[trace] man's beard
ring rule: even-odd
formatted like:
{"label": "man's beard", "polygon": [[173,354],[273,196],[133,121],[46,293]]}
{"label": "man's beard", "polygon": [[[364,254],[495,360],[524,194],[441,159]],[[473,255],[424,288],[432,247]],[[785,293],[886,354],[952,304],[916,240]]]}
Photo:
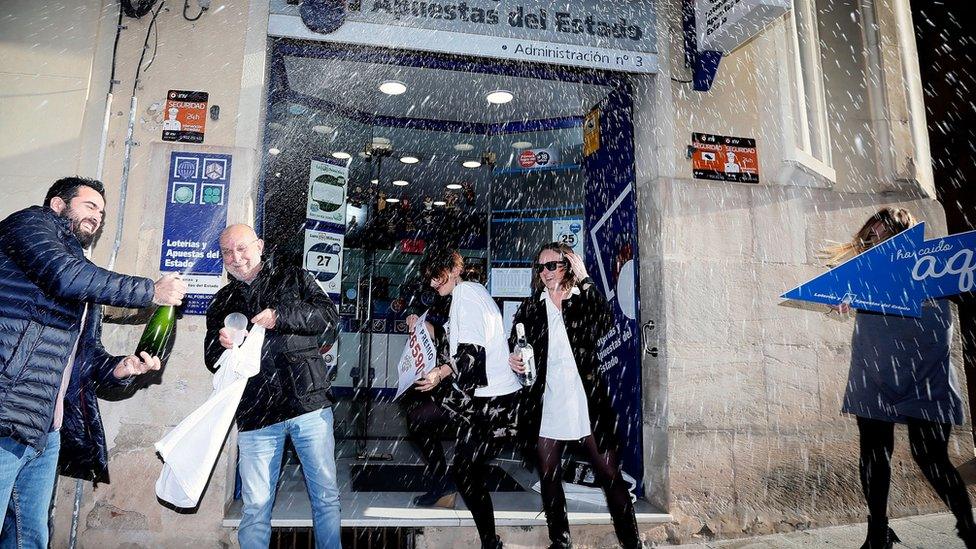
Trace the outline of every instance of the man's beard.
{"label": "man's beard", "polygon": [[86,220],[75,220],[72,216],[73,211],[70,207],[66,207],[57,215],[69,222],[69,229],[73,235],[77,238],[83,248],[89,248],[101,233],[102,225],[99,225],[97,229],[92,233],[84,232],[81,227],[81,223]]}

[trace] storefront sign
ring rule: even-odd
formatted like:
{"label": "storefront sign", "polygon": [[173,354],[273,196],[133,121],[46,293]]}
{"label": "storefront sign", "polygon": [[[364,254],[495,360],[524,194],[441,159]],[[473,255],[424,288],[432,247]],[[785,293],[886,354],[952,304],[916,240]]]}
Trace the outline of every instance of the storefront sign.
{"label": "storefront sign", "polygon": [[194,143],[203,143],[207,114],[208,92],[169,90],[163,113],[164,117],[162,136],[162,141],[170,141]]}
{"label": "storefront sign", "polygon": [[921,223],[785,293],[780,297],[832,305],[846,303],[854,309],[919,317],[923,300],[949,296],[976,290],[976,230],[928,240],[924,239],[925,222]]}
{"label": "storefront sign", "polygon": [[560,153],[558,148],[544,148],[542,149],[524,149],[519,151],[516,156],[516,162],[518,167],[525,170],[531,170],[543,168],[551,168],[560,164]]}
{"label": "storefront sign", "polygon": [[595,108],[585,115],[583,127],[583,152],[584,156],[589,156],[599,150],[600,146],[600,110]]}
{"label": "storefront sign", "polygon": [[748,183],[759,183],[758,158],[755,139],[714,135],[697,133],[693,133],[692,145],[693,149],[692,161],[693,177],[700,179],[721,180]]}
{"label": "storefront sign", "polygon": [[348,176],[348,168],[345,160],[327,158],[325,159],[313,159],[310,164],[308,197],[307,202],[307,216],[309,220],[326,222],[342,226],[346,225],[346,199]]}
{"label": "storefront sign", "polygon": [[159,267],[162,272],[180,272],[185,274],[190,287],[185,299],[184,314],[205,314],[213,295],[220,286],[223,266],[219,245],[219,236],[227,224],[227,203],[232,163],[232,155],[179,152],[171,152],[168,172],[167,197],[164,218],[162,247]]}
{"label": "storefront sign", "polygon": [[549,6],[523,0],[462,0],[426,1],[404,0],[348,0],[344,12],[338,12],[334,1],[306,0],[301,8],[276,0],[272,2],[268,34],[275,36],[499,58],[516,61],[524,61],[643,73],[658,72],[654,3],[623,0],[572,0]]}
{"label": "storefront sign", "polygon": [[423,313],[418,319],[414,327],[414,331],[409,335],[398,365],[399,378],[397,391],[394,400],[398,398],[411,387],[414,383],[433,369],[436,363],[436,347],[425,325],[426,313]]}
{"label": "storefront sign", "polygon": [[792,0],[695,0],[695,15],[698,49],[729,53],[748,41],[770,23],[791,9]]}
{"label": "storefront sign", "polygon": [[552,222],[553,226],[553,241],[565,244],[573,248],[573,252],[582,257],[584,252],[584,244],[583,223],[582,219],[572,219],[570,220],[555,220]]}

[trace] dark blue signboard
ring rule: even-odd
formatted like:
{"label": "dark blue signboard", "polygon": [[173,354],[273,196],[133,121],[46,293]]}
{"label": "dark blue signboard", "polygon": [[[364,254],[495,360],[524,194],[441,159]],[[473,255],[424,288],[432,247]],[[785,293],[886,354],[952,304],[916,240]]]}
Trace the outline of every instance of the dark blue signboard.
{"label": "dark blue signboard", "polygon": [[831,305],[846,303],[855,309],[917,317],[921,315],[921,305],[924,300],[949,296],[976,290],[976,230],[928,240],[924,239],[925,222],[922,222],[782,295],[783,298],[801,300]]}
{"label": "dark blue signboard", "polygon": [[219,237],[227,222],[227,203],[232,163],[231,155],[223,154],[172,152],[169,165],[160,267],[161,272],[179,272],[186,275],[189,287],[184,306],[184,314],[204,314],[219,283],[223,268],[219,245]]}
{"label": "dark blue signboard", "polygon": [[633,144],[632,105],[629,93],[615,88],[599,106],[599,147],[583,160],[588,183],[585,192],[584,227],[587,240],[584,248],[587,270],[599,289],[608,299],[614,314],[614,328],[600,343],[598,350],[602,374],[609,386],[619,418],[618,432],[621,439],[621,458],[623,469],[637,481],[637,494],[642,496],[643,458],[642,381],[639,345],[638,301],[639,295],[636,202],[634,187],[635,176]]}

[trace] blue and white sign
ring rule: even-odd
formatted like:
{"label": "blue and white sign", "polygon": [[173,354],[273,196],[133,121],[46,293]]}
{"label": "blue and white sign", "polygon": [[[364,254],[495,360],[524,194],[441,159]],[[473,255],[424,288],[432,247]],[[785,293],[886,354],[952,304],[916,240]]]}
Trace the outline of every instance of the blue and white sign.
{"label": "blue and white sign", "polygon": [[204,314],[220,284],[223,267],[219,246],[219,237],[227,222],[227,196],[229,191],[232,157],[227,154],[172,152],[169,167],[160,264],[160,270],[164,272],[180,272],[186,275],[189,289],[185,299],[184,314]]}
{"label": "blue and white sign", "polygon": [[563,243],[571,247],[574,253],[582,257],[584,253],[584,248],[583,219],[570,219],[568,220],[555,220],[552,222],[553,226],[553,241]]}
{"label": "blue and white sign", "polygon": [[303,260],[305,269],[315,276],[316,280],[322,289],[336,302],[340,301],[342,265],[344,238],[344,233],[332,231],[323,225],[307,222],[307,227],[305,231],[304,253]]}
{"label": "blue and white sign", "polygon": [[921,316],[921,305],[924,300],[949,296],[976,290],[976,230],[928,240],[924,239],[924,221],[892,238],[854,257],[819,276],[785,293],[780,297],[832,305],[846,303],[855,309],[917,317]]}

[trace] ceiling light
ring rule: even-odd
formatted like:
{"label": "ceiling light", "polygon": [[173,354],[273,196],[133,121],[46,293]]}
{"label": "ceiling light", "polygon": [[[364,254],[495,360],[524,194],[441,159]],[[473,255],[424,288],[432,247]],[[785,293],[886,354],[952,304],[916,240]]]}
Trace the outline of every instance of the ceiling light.
{"label": "ceiling light", "polygon": [[393,185],[398,186],[406,186],[410,183],[409,182],[405,180],[396,180],[392,182]]}
{"label": "ceiling light", "polygon": [[489,103],[496,104],[505,104],[513,100],[514,96],[511,92],[504,90],[496,90],[489,93],[486,98]]}
{"label": "ceiling light", "polygon": [[385,201],[389,203],[398,203],[400,200],[396,198],[386,198]]}
{"label": "ceiling light", "polygon": [[465,152],[470,151],[474,149],[474,146],[468,143],[459,143],[455,145],[454,144],[454,149],[461,152]]}
{"label": "ceiling light", "polygon": [[379,179],[375,179],[375,178],[370,180],[370,183],[374,184],[378,184],[379,183]]}
{"label": "ceiling light", "polygon": [[406,164],[415,164],[417,163],[421,160],[415,156],[411,156],[407,155],[409,156],[404,156],[399,159],[400,162]]}
{"label": "ceiling light", "polygon": [[271,155],[276,155],[280,154],[281,150],[279,148],[275,147],[271,147],[270,149],[269,147],[268,153]]}
{"label": "ceiling light", "polygon": [[436,206],[445,206],[447,202],[440,200],[436,201],[433,201],[433,205]]}
{"label": "ceiling light", "polygon": [[462,184],[456,183],[451,183],[446,185],[446,188],[452,190],[458,190],[463,188]]}
{"label": "ceiling light", "polygon": [[525,149],[530,148],[532,147],[532,143],[527,141],[518,141],[513,143],[512,142],[512,147],[518,149]]}
{"label": "ceiling light", "polygon": [[329,134],[334,132],[335,128],[331,126],[325,125],[316,125],[312,127],[312,131],[319,134]]}
{"label": "ceiling light", "polygon": [[383,93],[389,95],[399,95],[405,93],[408,87],[402,82],[394,80],[388,80],[380,83],[379,90]]}
{"label": "ceiling light", "polygon": [[349,153],[341,151],[337,151],[332,153],[331,152],[331,156],[337,159],[344,160],[350,159],[352,157]]}
{"label": "ceiling light", "polygon": [[470,169],[477,168],[481,166],[481,162],[477,160],[469,160],[462,162],[462,166]]}

